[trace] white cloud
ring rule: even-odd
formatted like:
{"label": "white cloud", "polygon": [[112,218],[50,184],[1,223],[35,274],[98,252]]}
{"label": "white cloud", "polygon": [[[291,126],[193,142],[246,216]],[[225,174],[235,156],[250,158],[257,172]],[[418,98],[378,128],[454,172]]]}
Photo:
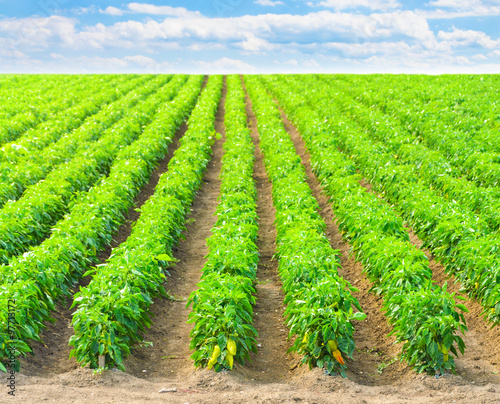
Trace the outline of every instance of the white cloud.
{"label": "white cloud", "polygon": [[439,39],[446,41],[452,46],[456,47],[459,46],[463,47],[470,46],[474,44],[477,44],[484,48],[489,49],[493,49],[500,46],[500,41],[496,41],[486,34],[484,32],[471,30],[463,30],[454,28],[454,31],[450,32],[439,31],[438,36]]}
{"label": "white cloud", "polygon": [[[368,15],[341,13],[334,13],[326,10],[304,15],[274,14],[228,18],[166,18],[162,21],[147,20],[143,21],[129,20],[109,25],[99,24],[84,27],[79,31],[75,28],[77,21],[61,17],[53,17],[36,20],[35,28],[26,42],[17,44],[24,50],[52,46],[87,50],[92,49],[104,50],[119,49],[134,52],[160,52],[168,50],[183,50],[200,51],[208,48],[227,51],[231,50],[245,54],[251,53],[264,54],[271,51],[282,52],[295,52],[298,48],[312,45],[321,37],[320,43],[337,41],[342,42],[342,38],[356,42],[384,40],[393,36],[404,36],[406,41],[420,44],[423,48],[446,50],[451,46],[447,41],[438,42],[424,17],[410,11],[400,11]],[[22,32],[31,25],[25,19],[0,20],[0,38],[3,31],[14,38],[23,37]]]}
{"label": "white cloud", "polygon": [[437,0],[429,2],[429,6],[440,7],[458,9],[469,9],[477,7],[482,5],[482,0]]}
{"label": "white cloud", "polygon": [[246,51],[256,53],[261,53],[265,51],[273,50],[277,48],[277,46],[270,43],[264,39],[257,37],[254,33],[248,32],[250,33],[246,33],[246,40],[239,43],[237,45]]}
{"label": "white cloud", "polygon": [[274,67],[268,70],[267,73],[284,72],[318,72],[322,70],[322,66],[314,59],[295,59],[279,60],[273,60]]}
{"label": "white cloud", "polygon": [[428,47],[436,47],[436,41],[433,33],[430,29],[425,18],[410,11],[365,15],[357,14],[335,13],[328,11],[322,11],[305,15],[273,14],[227,18],[200,18],[196,19],[168,18],[161,22],[151,20],[144,22],[130,20],[107,26],[100,24],[86,28],[78,34],[81,43],[86,46],[100,47],[111,46],[121,46],[132,47],[143,42],[188,40],[191,45],[199,41],[204,42],[211,41],[232,44],[246,51],[259,52],[274,49],[273,42],[282,43],[285,37],[292,41],[296,38],[302,40],[304,36],[309,36],[313,42],[317,35],[364,39],[365,38],[385,38],[395,35],[403,35],[423,42]]}
{"label": "white cloud", "polygon": [[303,61],[303,65],[308,68],[319,68],[320,66],[320,64],[314,59],[310,59]]}
{"label": "white cloud", "polygon": [[26,54],[18,50],[14,49],[9,49],[2,47],[0,47],[0,55],[8,58],[28,60],[29,56]]}
{"label": "white cloud", "polygon": [[283,5],[286,4],[281,1],[263,0],[255,0],[254,3],[263,6],[272,6]]}
{"label": "white cloud", "polygon": [[[384,11],[397,9],[401,7],[401,4],[396,0],[326,0],[319,2],[319,6],[327,7],[332,8],[336,11],[339,11],[347,9],[356,9],[362,7],[368,8],[372,10],[379,10]],[[307,4],[314,6],[313,2]]]}
{"label": "white cloud", "polygon": [[367,42],[355,44],[339,42],[333,43],[326,43],[321,46],[325,48],[337,50],[342,52],[345,56],[358,58],[367,57],[374,55],[403,55],[414,52],[422,49],[416,46],[411,46],[401,41],[396,42]]}
{"label": "white cloud", "polygon": [[197,11],[194,12],[182,7],[158,6],[150,4],[136,3],[129,3],[127,7],[132,12],[137,13],[157,15],[162,15],[183,18],[198,18],[203,17],[201,13]]}
{"label": "white cloud", "polygon": [[49,47],[51,43],[58,43],[66,45],[71,45],[75,36],[75,26],[76,20],[59,16],[44,17],[33,17],[17,19],[6,19],[0,20],[0,36],[9,41],[11,46],[19,48],[25,51],[41,50]]}
{"label": "white cloud", "polygon": [[153,59],[152,58],[141,55],[138,55],[134,56],[128,56],[124,57],[124,61],[131,62],[140,66],[153,66],[157,64],[157,62]]}
{"label": "white cloud", "polygon": [[[218,73],[262,71],[266,58],[254,55],[271,55],[271,68],[286,71],[349,71],[352,66],[375,71],[398,69],[423,72],[436,66],[453,71],[473,69],[475,64],[483,69],[490,69],[500,56],[500,40],[479,31],[452,28],[449,32],[441,31],[435,34],[428,24],[428,16],[423,11],[395,10],[400,4],[394,0],[375,0],[369,4],[376,13],[342,12],[348,4],[346,0],[336,1],[336,10],[321,10],[303,15],[277,14],[247,15],[229,18],[210,18],[184,8],[134,3],[126,4],[119,9],[111,7],[93,12],[115,15],[128,15],[130,20],[104,24],[81,25],[79,20],[58,16],[21,18],[0,18],[0,42],[1,72],[19,65],[19,71],[92,72],[195,72]],[[466,0],[461,10],[451,8],[452,0],[435,0],[441,9],[428,11],[435,13],[470,13],[469,7],[478,1]],[[368,8],[366,0],[354,0],[350,4]],[[469,47],[474,51],[466,56],[455,49]],[[203,58],[215,54],[216,61],[198,61],[190,59]],[[491,2],[483,2],[477,7],[497,7]],[[163,17],[153,19],[136,14],[149,14]],[[250,64],[249,60],[259,61],[259,68]],[[76,51],[88,56],[71,57]]]}
{"label": "white cloud", "polygon": [[428,3],[428,6],[437,8],[433,10],[416,10],[417,13],[424,16],[429,19],[450,19],[468,17],[491,16],[500,15],[500,0],[436,0]]}
{"label": "white cloud", "polygon": [[474,64],[466,57],[462,56],[457,56],[455,59],[455,61],[459,64],[466,64],[470,65]]}
{"label": "white cloud", "polygon": [[114,16],[122,16],[123,14],[123,10],[120,9],[112,6],[108,6],[105,10],[99,10],[100,13]]}
{"label": "white cloud", "polygon": [[96,6],[91,6],[89,7],[81,7],[74,9],[72,9],[70,10],[72,14],[76,15],[80,15],[91,14],[96,13],[98,9],[97,8]]}
{"label": "white cloud", "polygon": [[65,58],[69,66],[73,69],[80,69],[82,68],[86,70],[94,68],[100,71],[106,71],[123,68],[128,66],[129,64],[126,60],[116,57],[96,57],[80,56],[82,57],[70,58]]}
{"label": "white cloud", "polygon": [[66,58],[62,55],[57,53],[50,53],[49,55],[52,59],[63,60]]}
{"label": "white cloud", "polygon": [[10,64],[5,64],[0,67],[0,71],[29,72],[45,72],[50,71],[56,73],[142,73],[153,74],[183,72],[183,66],[178,66],[174,63],[164,62],[157,63],[154,59],[146,57],[142,55],[131,56],[127,56],[123,58],[115,57],[86,56],[68,57],[58,53],[49,53],[50,59],[45,61],[34,59],[20,59],[13,61],[9,60]]}

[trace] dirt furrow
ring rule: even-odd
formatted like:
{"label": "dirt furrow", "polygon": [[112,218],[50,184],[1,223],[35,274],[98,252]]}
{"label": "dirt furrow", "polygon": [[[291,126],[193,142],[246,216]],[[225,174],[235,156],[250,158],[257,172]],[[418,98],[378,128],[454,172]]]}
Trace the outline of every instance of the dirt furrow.
{"label": "dirt furrow", "polygon": [[307,181],[320,206],[320,213],[326,224],[326,234],[332,247],[340,251],[341,257],[341,267],[339,274],[360,290],[353,295],[358,299],[367,317],[363,322],[354,322],[355,328],[354,339],[356,347],[352,360],[348,359],[347,364],[349,368],[349,378],[359,384],[372,385],[385,385],[394,383],[406,374],[412,372],[409,368],[400,362],[397,356],[400,351],[400,345],[394,345],[395,336],[387,337],[388,333],[392,330],[382,312],[382,298],[368,292],[372,285],[362,272],[362,265],[356,261],[352,254],[350,245],[343,241],[335,221],[335,216],[328,198],[323,192],[320,184],[312,171],[309,154],[299,132],[283,111],[280,109],[282,118],[285,128],[290,135],[297,153],[300,157],[307,174]]}
{"label": "dirt furrow", "polygon": [[[54,323],[46,323],[47,328],[42,332],[41,339],[43,343],[34,341],[32,345],[34,355],[29,355],[21,361],[21,373],[27,375],[50,377],[50,376],[67,372],[80,367],[75,359],[69,357],[72,347],[68,345],[69,338],[73,335],[73,328],[71,324],[73,313],[77,308],[69,309],[74,300],[72,296],[66,298],[64,302],[56,305],[56,310],[53,314]],[[168,164],[179,144],[179,140],[187,130],[187,126],[184,122],[176,133],[168,149],[167,153],[158,163],[153,171],[147,184],[143,186],[126,215],[124,222],[113,237],[111,244],[103,249],[98,256],[98,262],[103,263],[108,259],[113,248],[117,247],[129,237],[133,225],[138,219],[140,215],[139,209],[153,194],[160,177],[167,170]],[[77,286],[73,288],[72,295],[78,292],[79,288],[87,286],[92,277],[86,277],[81,279]],[[201,89],[205,87],[208,77],[205,78]]]}
{"label": "dirt furrow", "polygon": [[428,249],[422,248],[422,242],[411,228],[408,228],[411,243],[423,250],[429,260],[429,265],[433,273],[433,280],[439,285],[443,286],[446,281],[448,292],[454,292],[466,299],[463,303],[468,308],[469,312],[464,314],[468,330],[463,338],[466,345],[466,350],[464,354],[455,359],[457,366],[457,373],[461,375],[466,380],[477,383],[500,383],[500,378],[498,375],[500,371],[500,326],[492,328],[486,322],[480,314],[483,310],[480,304],[476,301],[470,300],[465,293],[460,293],[461,284],[457,282],[454,276],[449,277],[445,272],[445,267],[438,262]]}
{"label": "dirt furrow", "polygon": [[212,158],[203,177],[202,185],[191,207],[191,213],[187,219],[185,237],[174,250],[174,258],[178,260],[175,266],[169,270],[169,275],[165,287],[171,298],[157,298],[150,310],[154,315],[151,327],[144,335],[144,343],[139,347],[134,348],[131,355],[125,362],[126,372],[136,377],[150,380],[157,379],[184,380],[195,371],[189,348],[190,339],[189,334],[193,324],[187,324],[190,308],[186,308],[186,301],[189,296],[197,287],[207,252],[206,240],[211,234],[211,230],[216,220],[215,213],[220,187],[220,181],[219,177],[223,152],[222,146],[225,138],[224,121],[224,104],[226,96],[226,86],[224,81],[222,95],[216,117],[215,126],[216,131],[222,135],[221,139],[216,139],[212,149]]}
{"label": "dirt furrow", "polygon": [[[481,315],[482,309],[481,305],[475,301],[469,300],[465,294],[459,292],[461,285],[457,283],[454,276],[449,277],[445,272],[444,266],[439,263],[428,249],[422,248],[423,243],[415,232],[410,227],[406,225],[408,231],[410,236],[410,242],[425,253],[429,260],[429,266],[433,273],[433,281],[438,285],[443,286],[446,281],[448,292],[454,292],[467,299],[463,302],[469,311],[469,313],[464,313],[468,330],[465,334],[458,334],[463,338],[466,348],[464,355],[459,354],[458,358],[454,358],[456,365],[456,372],[465,380],[478,385],[485,385],[489,383],[499,384],[500,360],[500,327],[490,328]],[[372,185],[365,180],[360,182],[364,188],[373,193],[382,200],[384,198],[372,189]],[[463,303],[460,300],[456,299],[458,303]]]}
{"label": "dirt furrow", "polygon": [[293,375],[292,369],[296,369],[299,361],[299,356],[285,353],[293,342],[287,340],[289,330],[284,323],[283,313],[285,308],[283,303],[284,299],[281,282],[278,272],[278,261],[273,260],[276,245],[275,210],[272,200],[272,187],[265,170],[262,154],[259,145],[259,138],[256,119],[248,93],[246,93],[246,105],[247,121],[250,128],[255,149],[254,179],[257,191],[257,210],[259,230],[257,242],[260,258],[257,272],[256,295],[256,303],[254,309],[254,326],[258,333],[258,354],[251,354],[251,362],[247,363],[244,369],[238,370],[247,378],[264,382],[282,382]]}

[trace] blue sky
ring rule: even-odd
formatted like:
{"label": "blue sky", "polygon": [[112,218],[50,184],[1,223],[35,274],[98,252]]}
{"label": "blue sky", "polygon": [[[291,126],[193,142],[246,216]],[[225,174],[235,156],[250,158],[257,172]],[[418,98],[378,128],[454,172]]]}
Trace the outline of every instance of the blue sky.
{"label": "blue sky", "polygon": [[61,73],[125,73],[129,72],[152,73],[232,73],[309,72],[356,73],[500,73],[500,0],[431,0],[422,2],[398,0],[266,0],[150,1],[146,2],[53,0],[0,0],[0,72],[38,73],[42,72]]}

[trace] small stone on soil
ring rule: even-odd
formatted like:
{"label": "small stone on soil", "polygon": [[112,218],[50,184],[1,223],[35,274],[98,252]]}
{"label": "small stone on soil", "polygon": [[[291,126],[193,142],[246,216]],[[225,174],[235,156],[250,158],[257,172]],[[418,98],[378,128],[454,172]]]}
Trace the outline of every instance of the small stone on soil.
{"label": "small stone on soil", "polygon": [[159,390],[159,393],[166,393],[171,392],[175,392],[178,390],[175,388],[163,388]]}

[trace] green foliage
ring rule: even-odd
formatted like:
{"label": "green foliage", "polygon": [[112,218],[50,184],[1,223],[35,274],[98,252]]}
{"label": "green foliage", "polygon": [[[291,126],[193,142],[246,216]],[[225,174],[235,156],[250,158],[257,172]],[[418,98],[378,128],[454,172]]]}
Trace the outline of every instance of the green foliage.
{"label": "green foliage", "polygon": [[[221,76],[211,76],[188,121],[189,128],[181,140],[181,145],[176,151],[168,166],[168,171],[161,176],[153,196],[141,207],[141,216],[134,226],[128,239],[113,251],[107,262],[91,271],[93,275],[90,284],[75,295],[73,306],[78,306],[72,321],[75,333],[69,341],[74,347],[71,353],[82,365],[89,364],[93,368],[97,368],[99,355],[106,355],[106,368],[116,366],[123,370],[123,359],[128,355],[134,343],[141,341],[141,334],[151,323],[151,314],[148,310],[155,296],[167,296],[163,286],[165,271],[172,261],[172,251],[184,228],[184,222],[195,194],[201,183],[203,173],[208,163],[214,138],[214,119],[221,91],[222,81]],[[164,154],[177,129],[193,108],[201,83],[201,76],[190,78],[187,85],[175,99],[161,108],[158,119],[146,136],[140,138],[136,148],[123,150],[128,162],[140,161],[149,162],[152,171],[154,161]]]}
{"label": "green foliage", "polygon": [[[42,80],[38,80],[36,75],[27,75],[24,86],[18,81],[2,84],[2,109],[0,113],[0,145],[6,144],[3,149],[4,154],[0,155],[0,161],[3,161],[6,157],[11,158],[16,154],[23,154],[26,147],[36,147],[44,144],[44,133],[53,132],[52,136],[62,136],[67,132],[67,127],[61,124],[78,126],[80,113],[93,104],[89,101],[89,97],[101,102],[106,99],[106,90],[112,89],[129,80],[130,76],[120,75],[79,75],[75,76],[53,75],[37,76]],[[52,129],[60,130],[58,135],[54,134]],[[71,114],[76,122],[71,122]],[[96,96],[96,92],[103,92]],[[40,136],[39,140],[36,135]]]}
{"label": "green foliage", "polygon": [[[380,193],[400,211],[403,217],[412,227],[450,274],[454,274],[470,297],[478,300],[484,308],[483,316],[494,325],[500,323],[500,279],[498,241],[499,189],[491,186],[487,189],[476,186],[458,177],[462,173],[451,167],[448,161],[454,164],[450,154],[446,154],[447,161],[438,153],[427,150],[421,145],[414,145],[404,137],[412,137],[393,120],[379,113],[368,112],[363,106],[357,106],[355,120],[343,115],[349,101],[342,101],[342,95],[335,94],[342,107],[330,102],[328,96],[317,97],[331,90],[329,86],[318,81],[313,94],[308,91],[307,81],[303,83],[293,82],[300,88],[294,91],[306,94],[307,98],[324,117],[320,119],[325,130],[330,132],[338,147],[347,153],[363,174]],[[447,138],[440,141],[458,152],[469,150],[460,141],[454,142]],[[426,117],[414,116],[415,125]],[[408,114],[396,116],[404,121]],[[384,140],[376,143],[373,138]],[[436,146],[439,151],[445,150]]]}
{"label": "green foliage", "polygon": [[[18,322],[15,330],[16,338],[11,341],[7,330],[6,311],[0,313],[0,358],[6,358],[13,352],[24,354],[29,351],[29,340],[38,338],[45,321],[50,320],[50,312],[55,309],[55,303],[71,293],[71,288],[96,259],[97,253],[110,243],[113,234],[124,220],[124,213],[128,211],[140,189],[148,180],[155,163],[164,156],[176,130],[187,117],[193,106],[200,89],[202,76],[193,76],[175,99],[160,106],[157,116],[150,124],[142,128],[142,135],[128,146],[121,149],[115,159],[108,176],[87,192],[81,193],[72,201],[69,214],[62,220],[57,223],[49,238],[23,255],[12,259],[9,265],[1,267],[0,272],[3,282],[0,303],[6,306],[9,299],[16,299]],[[96,327],[91,331],[98,341],[85,342],[85,347],[94,353],[99,351],[102,341],[114,341],[115,336],[112,332],[106,333],[106,327]],[[162,251],[156,251],[145,262],[146,268],[150,268],[152,262]],[[89,321],[99,322],[101,314],[88,312]],[[118,348],[129,349],[122,345],[115,345],[114,356],[120,358],[121,353]],[[121,302],[134,302],[129,296],[124,296]],[[122,293],[120,288],[113,296],[121,298]],[[142,300],[135,294],[134,299]],[[104,317],[108,316],[110,312],[105,312]],[[19,349],[13,349],[19,343]]]}
{"label": "green foliage", "polygon": [[[39,182],[29,187],[18,201],[9,203],[0,212],[0,237],[1,243],[0,262],[7,264],[10,257],[18,255],[28,250],[30,246],[40,243],[47,235],[53,226],[70,209],[70,202],[75,193],[86,191],[106,174],[109,170],[120,150],[130,144],[140,136],[144,128],[153,118],[157,109],[163,102],[171,100],[185,81],[187,77],[178,76],[167,85],[160,88],[158,92],[139,104],[137,109],[128,111],[130,115],[111,127],[98,141],[83,149],[81,154],[48,175],[45,181]],[[169,79],[163,77],[158,84],[162,85]]]}
{"label": "green foliage", "polygon": [[352,321],[362,321],[366,316],[361,310],[359,303],[350,293],[357,290],[338,275],[339,261],[339,252],[332,249],[324,232],[326,226],[318,212],[319,206],[307,183],[304,168],[289,136],[284,128],[278,108],[255,76],[247,76],[246,81],[257,120],[266,171],[273,188],[272,192],[273,202],[276,209],[277,245],[276,257],[279,261],[279,269],[285,294],[286,314],[291,336],[297,337],[291,350],[304,355],[302,362],[311,366],[325,367],[329,373],[337,372],[344,376],[347,365],[339,363],[329,350],[327,342],[331,340],[337,341],[340,351],[348,357],[352,357],[354,346]]}
{"label": "green foliage", "polygon": [[[4,205],[8,200],[17,200],[28,187],[45,178],[47,174],[59,165],[69,161],[78,156],[83,156],[87,147],[100,138],[108,128],[123,118],[126,113],[130,113],[137,102],[158,89],[164,82],[164,78],[155,81],[147,76],[127,80],[122,84],[112,82],[109,88],[97,88],[90,86],[92,96],[90,100],[74,108],[79,108],[75,113],[61,116],[61,122],[52,120],[44,126],[38,127],[13,143],[4,145],[0,159],[0,206]],[[16,169],[11,169],[14,164]]]}
{"label": "green foliage", "polygon": [[259,258],[256,242],[258,228],[256,210],[256,189],[253,179],[254,147],[246,121],[245,104],[245,95],[238,75],[232,75],[227,77],[227,95],[225,105],[225,120],[226,138],[222,162],[219,204],[216,210],[217,220],[207,241],[209,251],[201,280],[198,285],[198,289],[191,294],[187,305],[192,305],[192,311],[189,316],[189,322],[195,324],[191,334],[190,348],[196,351],[192,356],[196,366],[207,366],[216,344],[220,347],[221,353],[214,367],[215,371],[232,368],[227,358],[227,340],[232,339],[236,344],[235,361],[244,365],[244,359],[249,359],[249,351],[256,352],[256,341],[257,333],[253,326],[254,283]]}
{"label": "green foliage", "polygon": [[[322,89],[315,88],[316,92],[294,90],[290,96],[290,86],[277,81],[271,77],[266,77],[266,83],[276,96],[301,132],[311,157],[311,163],[334,207],[338,225],[343,235],[352,245],[357,258],[362,262],[367,276],[374,284],[371,290],[383,296],[386,315],[398,340],[404,342],[401,358],[420,371],[444,368],[454,370],[454,361],[446,361],[429,347],[444,341],[452,347],[451,352],[456,353],[455,345],[463,352],[463,342],[456,333],[466,331],[464,316],[456,311],[462,308],[456,305],[454,298],[445,289],[432,284],[432,274],[425,254],[410,243],[408,234],[401,219],[389,205],[372,193],[368,193],[359,183],[360,178],[353,167],[365,167],[370,161],[377,160],[379,165],[371,166],[376,173],[383,172],[388,181],[396,186],[401,187],[385,164],[383,147],[372,146],[369,142],[356,138],[356,147],[350,147],[354,142],[354,132],[342,115],[336,113],[336,107],[329,100],[321,104],[321,108],[314,110],[308,106],[304,93],[314,106]],[[339,147],[349,152],[349,156],[339,153]],[[323,166],[330,167],[326,171]]]}

